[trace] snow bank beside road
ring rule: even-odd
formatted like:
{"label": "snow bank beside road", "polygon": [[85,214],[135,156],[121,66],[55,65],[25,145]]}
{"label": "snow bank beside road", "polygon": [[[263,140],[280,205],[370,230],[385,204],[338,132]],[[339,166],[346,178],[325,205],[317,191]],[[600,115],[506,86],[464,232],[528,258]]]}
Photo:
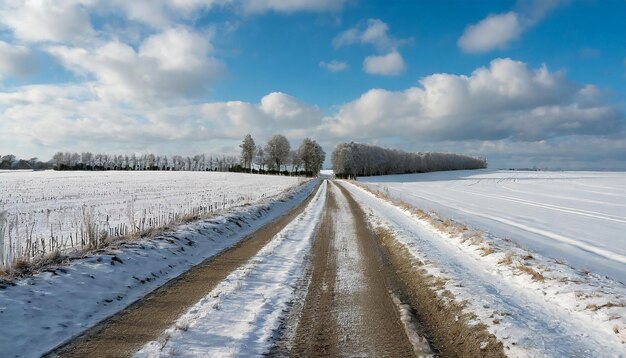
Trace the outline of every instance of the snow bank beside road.
{"label": "snow bank beside road", "polygon": [[15,285],[0,290],[0,345],[3,356],[10,357],[16,356],[37,357],[78,335],[89,328],[126,307],[130,304],[193,266],[233,245],[262,226],[294,208],[312,192],[319,181],[312,180],[289,192],[261,203],[240,208],[213,218],[179,227],[173,232],[152,240],[141,240],[129,242],[115,250],[72,262],[69,266],[60,267],[20,281]]}

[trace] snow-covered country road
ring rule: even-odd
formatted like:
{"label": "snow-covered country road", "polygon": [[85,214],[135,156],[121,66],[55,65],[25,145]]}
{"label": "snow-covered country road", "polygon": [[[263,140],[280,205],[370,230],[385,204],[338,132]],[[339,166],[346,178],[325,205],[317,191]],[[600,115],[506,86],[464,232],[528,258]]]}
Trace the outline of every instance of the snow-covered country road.
{"label": "snow-covered country road", "polygon": [[[259,204],[210,220],[192,223],[156,240],[143,240],[36,275],[0,290],[0,350],[7,356],[39,356],[46,352],[66,357],[128,356],[147,357],[180,356],[244,357],[253,356],[402,356],[419,355],[504,357],[560,356],[626,357],[626,287],[615,280],[575,269],[536,252],[515,246],[514,242],[498,238],[419,211],[409,205],[343,180],[311,182],[269,204]],[[609,217],[610,213],[585,209],[584,214]]]}
{"label": "snow-covered country road", "polygon": [[294,356],[341,356],[345,357],[362,356],[378,357],[383,356],[410,356],[414,351],[423,354],[432,354],[427,342],[411,341],[407,338],[406,327],[398,318],[398,309],[387,291],[393,287],[386,281],[389,273],[382,265],[375,239],[365,225],[360,210],[355,204],[336,184],[332,184],[329,191],[327,209],[321,225],[313,255],[311,282],[298,323],[287,327],[295,332],[294,342],[288,342],[287,347],[282,353]]}
{"label": "snow-covered country road", "polygon": [[[134,356],[145,357],[178,355],[189,356],[232,356],[237,357],[260,356],[264,354],[298,356],[410,356],[415,349],[408,338],[398,310],[388,292],[385,277],[369,241],[366,226],[356,221],[359,217],[351,208],[346,197],[335,184],[324,184],[304,212],[283,229],[272,241],[247,263],[234,272],[184,315],[158,339],[147,344]],[[302,311],[294,321],[281,325],[293,305],[311,246],[315,238],[315,248],[312,253],[310,282]],[[422,341],[421,353],[431,353],[427,342]],[[282,347],[272,350],[277,336],[283,342]]]}

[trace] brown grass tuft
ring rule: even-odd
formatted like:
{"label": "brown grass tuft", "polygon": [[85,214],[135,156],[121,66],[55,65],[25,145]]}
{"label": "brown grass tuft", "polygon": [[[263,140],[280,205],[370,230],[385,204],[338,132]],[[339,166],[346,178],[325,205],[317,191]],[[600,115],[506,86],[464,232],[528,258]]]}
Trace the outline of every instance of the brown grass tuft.
{"label": "brown grass tuft", "polygon": [[617,307],[622,307],[626,306],[626,303],[622,302],[623,303],[608,302],[606,303],[601,305],[591,304],[586,305],[586,309],[594,311],[594,312],[600,309],[606,308]]}
{"label": "brown grass tuft", "polygon": [[513,254],[510,252],[508,252],[503,258],[498,261],[498,264],[510,265],[512,265],[513,261]]}
{"label": "brown grass tuft", "polygon": [[30,261],[25,258],[17,258],[13,264],[13,268],[17,271],[22,272],[29,270],[31,263],[30,265]]}
{"label": "brown grass tuft", "polygon": [[541,273],[528,266],[521,264],[520,263],[517,267],[519,270],[532,276],[533,281],[539,281],[543,282],[545,278],[544,277]]}

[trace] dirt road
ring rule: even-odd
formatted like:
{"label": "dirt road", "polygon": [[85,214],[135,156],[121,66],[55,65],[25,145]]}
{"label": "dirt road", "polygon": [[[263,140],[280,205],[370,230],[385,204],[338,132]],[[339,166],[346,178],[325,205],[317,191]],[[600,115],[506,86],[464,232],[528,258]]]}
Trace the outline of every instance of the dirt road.
{"label": "dirt road", "polygon": [[[369,229],[363,211],[345,188],[333,182],[329,182],[322,217],[318,222],[309,260],[301,263],[308,267],[295,296],[301,300],[288,309],[281,307],[266,310],[268,315],[278,312],[287,317],[275,336],[275,348],[270,351],[270,356],[327,357],[341,356],[402,357],[433,354],[430,344],[423,337],[428,335],[405,302],[415,303],[405,298],[412,296],[410,290],[421,290],[404,284],[406,277],[398,276],[401,271],[412,277],[415,273],[409,268],[399,270],[378,236]],[[226,278],[229,274],[252,258],[286,226],[308,206],[308,199],[292,212],[254,234],[252,237],[220,255],[194,268],[71,343],[52,354],[66,357],[117,357],[130,356],[148,342],[153,341],[191,306],[209,294],[215,286]],[[446,352],[438,347],[437,352]]]}
{"label": "dirt road", "polygon": [[388,279],[382,256],[375,238],[365,224],[362,212],[354,200],[335,184],[329,186],[325,216],[320,224],[313,250],[311,281],[302,311],[300,320],[297,324],[295,337],[288,354],[294,356],[389,356],[396,357],[413,356],[414,348],[408,338],[398,310],[389,292],[391,283]]}

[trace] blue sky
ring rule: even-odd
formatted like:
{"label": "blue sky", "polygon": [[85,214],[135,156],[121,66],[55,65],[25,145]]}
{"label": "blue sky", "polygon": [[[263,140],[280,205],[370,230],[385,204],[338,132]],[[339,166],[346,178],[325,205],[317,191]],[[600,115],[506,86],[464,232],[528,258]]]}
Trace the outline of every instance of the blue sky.
{"label": "blue sky", "polygon": [[13,153],[21,157],[37,156],[48,159],[56,151],[154,152],[163,154],[236,153],[241,138],[249,132],[262,144],[272,133],[285,133],[295,147],[306,135],[319,140],[329,154],[336,143],[353,140],[413,150],[455,151],[487,157],[492,167],[542,167],[560,169],[626,169],[626,119],[624,106],[626,76],[626,0],[570,0],[464,1],[218,0],[127,1],[80,0],[7,0],[0,3],[0,154]]}

